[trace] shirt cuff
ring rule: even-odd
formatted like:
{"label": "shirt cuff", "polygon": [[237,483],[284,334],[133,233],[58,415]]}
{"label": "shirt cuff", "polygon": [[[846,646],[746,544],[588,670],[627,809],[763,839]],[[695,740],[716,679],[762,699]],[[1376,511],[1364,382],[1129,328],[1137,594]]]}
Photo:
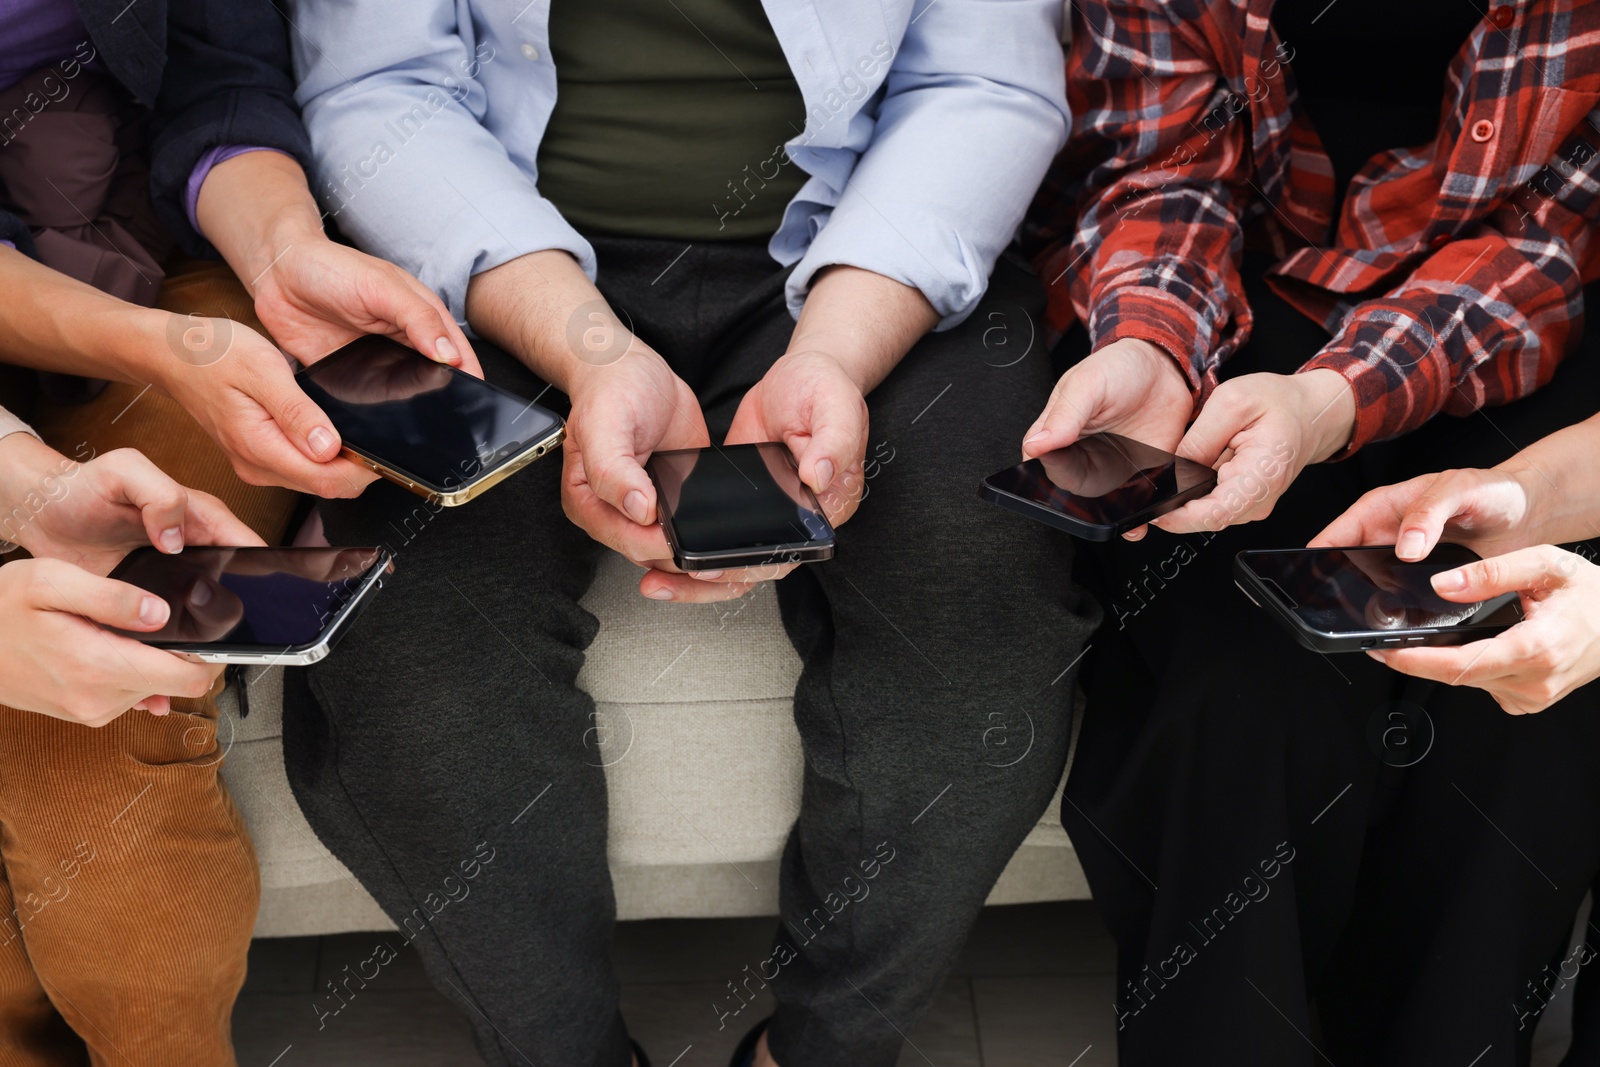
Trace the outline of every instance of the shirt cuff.
{"label": "shirt cuff", "polygon": [[1400,435],[1419,426],[1435,413],[1431,410],[1419,410],[1405,372],[1397,367],[1415,367],[1429,358],[1430,352],[1403,352],[1399,345],[1390,352],[1391,364],[1387,367],[1375,363],[1348,348],[1327,348],[1300,367],[1296,374],[1319,369],[1331,369],[1341,374],[1350,385],[1355,399],[1356,417],[1351,439],[1344,449],[1329,457],[1328,463],[1349,458],[1368,444]]}
{"label": "shirt cuff", "polygon": [[1148,287],[1130,286],[1114,289],[1093,308],[1087,325],[1095,351],[1118,339],[1131,338],[1142,340],[1160,347],[1171,356],[1188,384],[1197,406],[1203,404],[1216,384],[1211,355],[1214,350],[1214,331],[1204,317],[1182,300],[1162,290]]}
{"label": "shirt cuff", "polygon": [[213,167],[227,160],[247,153],[261,151],[275,151],[284,154],[278,149],[262,146],[221,145],[212,148],[199,158],[190,175],[185,189],[184,202],[187,219],[197,234],[200,230],[196,214],[198,198],[203,184]]}

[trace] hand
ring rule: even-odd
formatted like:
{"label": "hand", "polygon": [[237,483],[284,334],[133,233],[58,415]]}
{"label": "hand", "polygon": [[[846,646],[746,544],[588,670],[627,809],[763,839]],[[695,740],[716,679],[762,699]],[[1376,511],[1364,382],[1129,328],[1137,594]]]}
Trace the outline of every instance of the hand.
{"label": "hand", "polygon": [[1401,673],[1454,685],[1466,685],[1484,689],[1511,715],[1540,712],[1600,675],[1600,569],[1577,555],[1546,544],[1487,559],[1433,576],[1433,587],[1442,598],[1461,603],[1475,603],[1509,592],[1521,592],[1524,620],[1493,638],[1457,647],[1422,647],[1368,653]]}
{"label": "hand", "polygon": [[1335,371],[1320,369],[1303,374],[1285,375],[1266,373],[1248,374],[1220,383],[1176,450],[1177,455],[1217,469],[1218,483],[1211,492],[1153,521],[1154,525],[1173,533],[1222,530],[1226,526],[1264,519],[1305,466],[1330,458],[1349,442],[1355,419],[1354,396],[1346,380]]}
{"label": "hand", "polygon": [[[836,528],[852,517],[862,498],[864,460],[868,434],[868,410],[860,385],[835,358],[819,352],[790,350],[745,395],[731,423],[726,444],[780,442],[787,446],[797,465],[801,480],[814,491],[831,524]],[[640,587],[646,596],[679,601],[707,602],[738,598],[762,581],[782,579],[798,564],[774,564],[761,567],[697,572],[687,576],[658,570],[645,576]]]}
{"label": "hand", "polygon": [[168,619],[167,603],[130,585],[93,575],[66,562],[31,558],[0,566],[0,646],[8,650],[0,665],[0,704],[96,727],[106,725],[131,707],[162,715],[170,710],[170,697],[200,698],[208,694],[222,667],[194,664],[100,627],[147,633],[161,629]]}
{"label": "hand", "polygon": [[[636,340],[621,358],[606,365],[589,367],[569,380],[571,407],[563,453],[562,500],[565,515],[596,540],[653,571],[646,581],[657,571],[676,572],[670,547],[657,520],[656,488],[641,464],[658,450],[709,446],[709,435],[695,394],[655,353]],[[641,591],[656,599],[669,599],[642,584]]]}
{"label": "hand", "polygon": [[1348,547],[1366,545],[1394,545],[1399,558],[1414,561],[1424,559],[1443,538],[1469,546],[1483,556],[1495,556],[1530,545],[1536,475],[1496,470],[1461,469],[1425,475],[1367,492],[1312,540],[1309,547]]}
{"label": "hand", "polygon": [[1026,433],[1022,451],[1026,459],[1072,445],[1078,438],[1093,433],[1112,432],[1168,452],[1179,442],[1195,406],[1187,383],[1175,360],[1155,344],[1125,337],[1100,348],[1068,370],[1058,381],[1044,411]]}
{"label": "hand", "polygon": [[28,549],[32,555],[60,559],[101,575],[109,572],[130,549],[149,543],[171,554],[190,544],[260,545],[263,541],[213,496],[178,485],[139,452],[122,448],[79,465],[26,434],[12,434],[0,440],[0,503],[15,525],[0,531]]}
{"label": "hand", "polygon": [[279,485],[325,498],[356,497],[377,475],[340,455],[340,438],[327,416],[299,387],[286,359],[271,343],[249,328],[233,321],[191,318],[184,330],[163,330],[162,345],[177,336],[184,351],[159,362],[158,384],[194,417],[227,455],[240,478],[251,485]]}
{"label": "hand", "polygon": [[252,286],[257,315],[279,346],[304,363],[311,363],[364,334],[384,334],[441,363],[452,365],[481,378],[482,371],[473,349],[438,297],[402,268],[327,239],[320,232],[287,244]]}

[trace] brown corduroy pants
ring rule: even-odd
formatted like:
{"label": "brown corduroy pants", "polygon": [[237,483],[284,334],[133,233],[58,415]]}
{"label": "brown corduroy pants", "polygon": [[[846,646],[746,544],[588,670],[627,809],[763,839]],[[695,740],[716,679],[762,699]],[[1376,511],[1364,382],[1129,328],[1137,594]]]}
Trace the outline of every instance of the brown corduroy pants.
{"label": "brown corduroy pants", "polygon": [[[176,700],[165,718],[133,710],[100,729],[0,707],[0,1067],[230,1067],[235,1063],[230,1032],[231,1009],[243,982],[260,883],[250,838],[218,774],[230,739],[219,738],[215,695],[210,699]],[[200,427],[169,398],[138,386],[114,384],[87,405],[35,409],[34,425],[51,445],[74,457],[129,446],[144,452],[175,480],[218,496],[270,543],[281,542],[294,505],[292,492],[246,486]],[[191,264],[168,275],[159,305],[170,311],[228,317],[259,329],[243,286],[220,264]]]}

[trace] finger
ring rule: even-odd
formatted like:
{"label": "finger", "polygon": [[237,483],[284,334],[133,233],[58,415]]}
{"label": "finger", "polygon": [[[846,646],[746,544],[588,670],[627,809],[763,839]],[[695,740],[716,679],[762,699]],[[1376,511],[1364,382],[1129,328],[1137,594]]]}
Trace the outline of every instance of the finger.
{"label": "finger", "polygon": [[1512,637],[1512,630],[1493,638],[1455,647],[1419,647],[1369,653],[1376,659],[1401,673],[1454,686],[1480,686],[1484,683],[1517,671],[1530,656],[1520,637]]}
{"label": "finger", "polygon": [[1093,366],[1081,365],[1062,376],[1055,386],[1044,410],[1024,435],[1022,454],[1026,460],[1070,445],[1083,434],[1092,414],[1105,404],[1106,392],[1104,379]]}
{"label": "finger", "polygon": [[1417,483],[1429,479],[1424,478],[1378,488],[1365,493],[1348,509],[1313,538],[1307,546],[1314,548],[1391,544],[1397,541],[1400,521],[1405,509],[1405,503],[1417,494]]}
{"label": "finger", "polygon": [[1219,389],[1202,409],[1174,450],[1175,454],[1210,467],[1218,465],[1224,453],[1246,426],[1246,413],[1231,402],[1232,394]]}
{"label": "finger", "polygon": [[820,495],[833,484],[837,475],[852,468],[865,452],[868,429],[868,413],[865,405],[858,394],[842,393],[830,401],[818,400],[813,406],[813,422],[803,448],[795,454],[801,479]]}
{"label": "finger", "polygon": [[242,449],[244,456],[235,460],[235,468],[245,481],[259,485],[279,485],[326,499],[355,497],[379,476],[352,461],[341,459],[320,463],[309,460],[290,442],[276,422],[264,417],[262,422],[247,432]]}
{"label": "finger", "polygon": [[686,574],[671,574],[652,569],[641,579],[640,592],[648,598],[679,603],[710,603],[736,599],[748,593],[757,583],[710,581],[700,581]]}
{"label": "finger", "polygon": [[163,695],[153,695],[143,699],[138,703],[134,705],[134,710],[142,710],[156,716],[162,716],[170,713],[170,698]]}
{"label": "finger", "polygon": [[184,526],[184,543],[195,545],[249,546],[263,546],[267,543],[252,529],[234,515],[220,499],[199,490],[189,489],[187,493],[188,502]]}
{"label": "finger", "polygon": [[159,631],[169,620],[171,610],[165,600],[128,583],[101,577],[60,561],[36,560],[33,572],[37,580],[32,601],[37,609],[76,615],[111,628],[139,632]]}
{"label": "finger", "polygon": [[205,697],[211,690],[222,666],[191,662],[169,652],[151,647],[115,634],[103,633],[106,644],[104,652],[106,670],[125,673],[127,681],[123,683],[126,689],[154,696],[193,699]]}
{"label": "finger", "polygon": [[166,553],[175,553],[183,549],[187,493],[184,488],[158,468],[144,454],[125,448],[106,453],[92,466],[109,494],[138,508],[150,543]]}
{"label": "finger", "polygon": [[584,428],[580,456],[582,474],[594,496],[640,526],[656,522],[656,496],[654,486],[634,452],[634,429],[631,420],[609,416],[587,422]]}
{"label": "finger", "polygon": [[1438,543],[1447,524],[1464,510],[1469,487],[1466,482],[1451,476],[1442,476],[1437,478],[1404,509],[1397,523],[1396,554],[1402,559],[1414,561],[1424,559]]}
{"label": "finger", "polygon": [[340,436],[325,413],[299,388],[287,366],[281,360],[263,361],[258,391],[252,398],[270,415],[286,437],[304,456],[317,463],[326,463],[338,457],[341,445]]}
{"label": "finger", "polygon": [[378,316],[391,322],[412,348],[438,362],[462,369],[468,357],[472,357],[474,369],[477,365],[473,349],[436,294],[402,271],[404,284],[384,287],[376,297],[373,310]]}
{"label": "finger", "polygon": [[1459,602],[1476,602],[1506,593],[1558,588],[1567,585],[1581,557],[1552,546],[1545,545],[1528,548],[1483,560],[1434,575],[1431,581],[1435,591],[1446,599]]}

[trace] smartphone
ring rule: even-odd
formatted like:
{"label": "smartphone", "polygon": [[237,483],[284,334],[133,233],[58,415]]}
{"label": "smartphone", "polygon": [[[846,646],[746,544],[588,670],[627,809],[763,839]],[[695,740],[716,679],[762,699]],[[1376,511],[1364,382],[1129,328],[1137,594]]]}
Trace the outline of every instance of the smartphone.
{"label": "smartphone", "polygon": [[1138,527],[1210,491],[1217,483],[1213,469],[1113,433],[1088,435],[1065,447],[983,478],[979,488],[980,497],[1087,540],[1104,541]]}
{"label": "smartphone", "polygon": [[456,506],[473,499],[561,444],[565,423],[556,413],[457,369],[438,363],[386,337],[368,334],[298,372],[297,381],[304,392],[324,410],[343,439],[345,455],[382,476],[441,506]]}
{"label": "smartphone", "polygon": [[835,533],[811,490],[803,483],[787,447],[779,442],[656,452],[645,464],[657,490],[659,519],[673,552],[674,563],[683,571],[754,567],[824,560],[834,556]]}
{"label": "smartphone", "polygon": [[1456,645],[1490,637],[1521,622],[1520,597],[1514,592],[1469,605],[1445,600],[1432,591],[1432,576],[1477,561],[1481,557],[1464,546],[1440,543],[1424,561],[1403,561],[1388,547],[1365,547],[1244,551],[1235,556],[1235,582],[1248,598],[1291,631],[1302,645],[1320,652],[1343,652],[1413,645]]}
{"label": "smartphone", "polygon": [[171,556],[145,546],[125,556],[110,576],[163,598],[172,610],[168,623],[158,632],[144,633],[116,630],[121,635],[201,662],[258,665],[307,665],[324,659],[381,586],[383,576],[392,569],[392,553],[379,548],[188,547]]}

